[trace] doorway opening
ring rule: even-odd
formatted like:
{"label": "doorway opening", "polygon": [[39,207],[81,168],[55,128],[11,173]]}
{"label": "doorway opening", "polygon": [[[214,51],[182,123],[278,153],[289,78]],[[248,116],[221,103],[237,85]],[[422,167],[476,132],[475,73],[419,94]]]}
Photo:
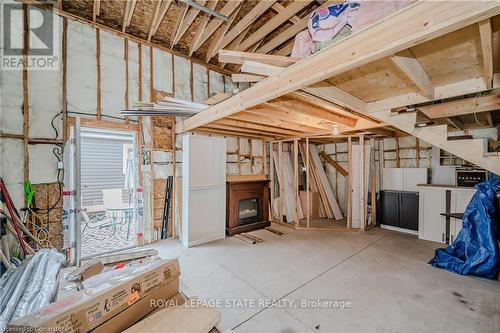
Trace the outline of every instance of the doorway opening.
{"label": "doorway opening", "polygon": [[129,248],[136,246],[137,217],[136,190],[138,173],[136,159],[136,136],[134,131],[122,131],[81,127],[81,191],[82,209],[81,232],[81,257],[88,257]]}

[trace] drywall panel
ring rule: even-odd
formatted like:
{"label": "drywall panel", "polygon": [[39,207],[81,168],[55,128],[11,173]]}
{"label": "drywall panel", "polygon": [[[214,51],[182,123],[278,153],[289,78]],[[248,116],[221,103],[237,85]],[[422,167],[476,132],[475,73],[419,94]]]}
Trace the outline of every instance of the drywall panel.
{"label": "drywall panel", "polygon": [[23,195],[23,141],[16,139],[6,139],[4,138],[0,140],[0,174],[6,184],[10,194],[17,208],[18,207],[22,207],[24,202]]}
{"label": "drywall panel", "polygon": [[52,183],[57,182],[57,160],[53,153],[53,149],[57,146],[45,144],[38,144],[36,145],[30,145],[28,146],[30,160],[29,167],[29,177],[30,181],[34,184],[45,183]]}
{"label": "drywall panel", "polygon": [[174,73],[175,87],[175,97],[181,99],[189,101],[191,100],[191,65],[190,61],[182,57],[174,56],[174,67],[175,75]]}
{"label": "drywall panel", "polygon": [[164,92],[169,93],[173,93],[173,85],[172,62],[172,55],[164,51],[155,48],[153,52],[153,75],[154,89]]}
{"label": "drywall panel", "polygon": [[116,118],[125,118],[120,114],[121,110],[125,108],[125,77],[124,44],[123,38],[117,36],[111,33],[102,30],[100,34],[101,44],[101,85],[102,107],[102,115]]}
{"label": "drywall panel", "polygon": [[194,87],[193,96],[195,102],[201,103],[208,98],[208,75],[207,70],[205,67],[198,64],[193,64],[193,89]]}
{"label": "drywall panel", "polygon": [[151,102],[150,91],[150,49],[152,48],[143,46],[141,47],[142,57],[142,91],[143,101],[146,102]]}
{"label": "drywall panel", "polygon": [[210,81],[209,88],[209,96],[211,96],[219,92],[224,92],[224,82],[223,75],[217,72],[211,71],[210,69],[209,74],[209,83]]}
{"label": "drywall panel", "polygon": [[67,38],[68,42],[67,69],[67,87],[68,111],[95,115],[97,112],[97,96],[96,92],[97,86],[97,77],[96,72],[97,68],[96,55],[96,34],[95,29],[90,26],[74,21],[68,20],[68,34]]}

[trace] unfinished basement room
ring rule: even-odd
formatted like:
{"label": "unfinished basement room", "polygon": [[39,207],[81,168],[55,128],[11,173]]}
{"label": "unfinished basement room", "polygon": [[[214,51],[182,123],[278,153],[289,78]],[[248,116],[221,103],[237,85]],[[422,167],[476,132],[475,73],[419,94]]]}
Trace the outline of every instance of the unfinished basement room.
{"label": "unfinished basement room", "polygon": [[2,0],[0,4],[0,332],[184,333],[445,332],[500,333],[500,0],[29,0]]}

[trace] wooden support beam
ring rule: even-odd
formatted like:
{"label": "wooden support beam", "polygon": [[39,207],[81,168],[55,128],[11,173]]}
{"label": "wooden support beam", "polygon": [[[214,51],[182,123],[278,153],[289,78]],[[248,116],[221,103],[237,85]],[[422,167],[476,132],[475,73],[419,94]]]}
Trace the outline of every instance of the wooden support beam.
{"label": "wooden support beam", "polygon": [[417,108],[429,118],[434,119],[449,117],[454,117],[462,115],[499,110],[500,108],[500,94],[494,94],[490,95],[484,96],[478,98],[474,97],[465,99],[457,100],[439,104],[435,104]]}
{"label": "wooden support beam", "polygon": [[267,112],[266,114],[250,110],[245,112],[241,112],[230,117],[227,119],[234,119],[257,124],[261,124],[286,129],[302,132],[308,132],[312,133],[317,131],[319,129],[317,127],[313,127],[300,124],[290,121],[281,119],[280,116],[272,117],[268,117]]}
{"label": "wooden support beam", "polygon": [[96,17],[100,15],[100,7],[101,1],[99,0],[94,0],[93,4],[93,8],[92,17],[93,22],[96,22]]}
{"label": "wooden support beam", "polygon": [[255,44],[262,40],[282,24],[291,18],[300,11],[311,4],[307,1],[296,0],[287,5],[283,10],[269,20],[261,27],[247,38],[236,50],[241,51],[245,51]]}
{"label": "wooden support beam", "polygon": [[207,123],[220,119],[304,87],[345,72],[349,70],[388,56],[469,25],[473,24],[490,17],[500,14],[500,2],[465,2],[458,6],[452,2],[435,2],[419,1],[364,30],[350,36],[321,51],[316,53],[276,74],[258,83],[227,100],[209,108],[183,121],[183,130],[187,131]]}
{"label": "wooden support beam", "polygon": [[236,73],[231,75],[231,78],[234,83],[243,82],[249,82],[254,83],[252,82],[257,82],[265,78],[265,76],[252,74],[246,74]]}
{"label": "wooden support beam", "polygon": [[149,23],[148,33],[147,40],[150,41],[155,32],[155,27],[158,19],[161,13],[162,3],[163,0],[159,0],[155,2],[150,22]]}
{"label": "wooden support beam", "polygon": [[492,113],[490,112],[488,112],[485,114],[488,124],[489,127],[494,127],[495,125],[493,120]]}
{"label": "wooden support beam", "polygon": [[267,0],[265,1],[261,1],[257,2],[247,15],[246,15],[236,23],[234,27],[232,27],[230,31],[225,35],[220,44],[219,50],[228,45],[229,43],[241,33],[249,26],[255,21],[267,10],[277,1],[275,0]]}
{"label": "wooden support beam", "polygon": [[273,119],[282,120],[295,123],[299,125],[307,126],[319,129],[327,130],[331,132],[331,125],[324,123],[321,119],[312,117],[299,113],[295,112],[292,110],[277,107],[273,108],[266,107],[268,108],[250,109],[244,112],[249,113],[255,114]]}
{"label": "wooden support beam", "polygon": [[462,122],[456,117],[448,117],[446,118],[445,118],[448,123],[454,127],[459,130],[464,130],[464,127]]}
{"label": "wooden support beam", "polygon": [[214,57],[220,49],[224,38],[227,32],[233,23],[239,12],[241,8],[241,6],[232,13],[227,21],[223,23],[216,33],[215,37],[212,42],[208,50],[206,55],[205,60],[208,64],[209,60]]}
{"label": "wooden support beam", "polygon": [[284,45],[284,46],[278,49],[274,52],[272,53],[275,55],[285,56],[289,56],[292,52],[294,44],[294,40],[291,40]]}
{"label": "wooden support beam", "polygon": [[212,124],[219,124],[223,125],[232,126],[236,129],[250,129],[269,133],[273,133],[277,135],[282,135],[297,136],[302,133],[298,131],[285,129],[277,127],[268,126],[260,124],[251,123],[235,119],[222,119]]}
{"label": "wooden support beam", "polygon": [[360,135],[359,138],[359,206],[360,230],[363,231],[365,230],[366,222],[366,212],[365,183],[365,150],[364,145],[365,139],[364,135]]}
{"label": "wooden support beam", "polygon": [[175,43],[174,42],[177,33],[188,12],[189,8],[190,7],[186,4],[182,2],[183,3],[178,3],[182,12],[182,14],[177,16],[177,18],[173,27],[170,34],[170,48],[172,49]]}
{"label": "wooden support beam", "polygon": [[410,50],[405,50],[396,54],[390,58],[393,63],[417,86],[425,98],[432,100],[434,99],[434,86],[431,81],[428,75]]}
{"label": "wooden support beam", "polygon": [[[203,13],[203,17],[194,35],[189,48],[189,53],[187,54],[191,57],[194,51],[199,47],[199,43],[206,27],[211,17],[211,16],[206,13]],[[219,0],[213,0],[208,2],[207,8],[214,10]]]}
{"label": "wooden support beam", "polygon": [[[203,31],[202,35],[198,38],[198,42],[196,46],[194,46],[190,52],[192,53],[199,49],[215,32],[219,28],[223,21],[215,17],[208,24]],[[233,0],[227,2],[225,6],[219,11],[222,15],[229,16],[238,8],[239,8],[242,2],[241,0]]]}
{"label": "wooden support beam", "polygon": [[335,168],[337,172],[339,172],[343,176],[345,177],[349,175],[348,171],[345,170],[339,163],[328,156],[329,155],[324,152],[321,152],[320,154],[326,162],[327,162]]}
{"label": "wooden support beam", "polygon": [[[292,65],[301,60],[301,58],[295,58],[286,56],[282,56],[263,54],[248,52],[243,52],[231,50],[220,50],[218,53],[219,62],[226,63],[238,64],[243,65],[246,61],[270,65],[274,66],[285,67]],[[269,71],[264,72],[264,75],[268,75],[273,74],[284,69],[285,68],[279,68],[269,67]]]}
{"label": "wooden support beam", "polygon": [[488,89],[492,87],[493,73],[493,37],[492,30],[491,21],[489,18],[479,22],[479,27],[481,43],[482,54],[484,74],[484,78]]}
{"label": "wooden support beam", "polygon": [[101,120],[102,109],[101,96],[101,56],[100,52],[101,48],[100,35],[100,29],[96,29],[96,71],[97,79],[96,90],[97,102],[96,100],[97,106],[97,120]]}
{"label": "wooden support beam", "polygon": [[291,111],[303,114],[307,116],[322,119],[326,121],[342,125],[349,127],[355,127],[357,121],[356,119],[337,114],[311,104],[305,103],[299,101],[293,100],[285,100],[281,99],[271,102],[262,103],[264,106],[272,108],[277,108]]}
{"label": "wooden support beam", "polygon": [[26,4],[22,4],[23,26],[23,59],[22,76],[23,102],[22,106],[23,124],[23,178],[24,182],[29,181],[30,177],[29,168],[30,170],[29,159],[29,150],[28,146],[29,142],[30,113],[29,100],[29,90],[28,61],[28,57],[30,45],[30,36],[28,8]]}
{"label": "wooden support beam", "polygon": [[352,138],[350,135],[348,138],[348,189],[347,194],[348,198],[347,209],[347,227],[348,229],[352,228],[352,194],[353,196],[352,189],[352,169],[353,171],[352,164]]}
{"label": "wooden support beam", "polygon": [[[173,45],[176,45],[179,41],[184,35],[187,31],[196,18],[200,12],[200,9],[193,7],[191,7],[178,28],[173,39]],[[198,0],[197,3],[203,6],[204,6],[207,1],[205,0]]]}
{"label": "wooden support beam", "polygon": [[375,139],[371,138],[370,141],[370,200],[371,204],[370,219],[371,223],[369,224],[372,226],[376,225],[376,178],[375,155]]}
{"label": "wooden support beam", "polygon": [[213,123],[205,125],[205,127],[210,128],[229,131],[234,131],[236,132],[250,134],[256,136],[278,137],[283,137],[284,135],[283,134],[279,134],[275,132],[245,128],[239,127],[237,128],[232,125],[223,125],[216,123]]}
{"label": "wooden support beam", "polygon": [[137,0],[132,0],[128,1],[128,0],[125,3],[125,8],[122,26],[122,32],[125,32],[127,28],[130,24],[137,2]]}
{"label": "wooden support beam", "polygon": [[192,132],[196,132],[214,134],[226,136],[238,137],[255,139],[264,140],[273,140],[278,139],[278,138],[274,136],[256,135],[238,131],[233,129],[233,130],[218,129],[209,127],[199,127],[201,128],[197,128]]}

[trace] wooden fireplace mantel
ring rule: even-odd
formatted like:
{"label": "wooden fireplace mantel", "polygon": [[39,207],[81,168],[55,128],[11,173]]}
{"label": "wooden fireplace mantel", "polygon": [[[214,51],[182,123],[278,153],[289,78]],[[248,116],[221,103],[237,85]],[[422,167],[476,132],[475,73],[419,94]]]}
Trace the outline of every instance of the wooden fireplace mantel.
{"label": "wooden fireplace mantel", "polygon": [[[229,180],[227,178],[227,186],[226,197],[227,195],[226,206],[227,211],[226,218],[226,234],[230,236],[240,233],[260,229],[271,225],[268,217],[269,205],[269,180],[265,179]],[[254,222],[242,224],[239,218],[239,204],[240,200],[248,200],[250,199],[257,199],[258,203],[258,215]]]}

